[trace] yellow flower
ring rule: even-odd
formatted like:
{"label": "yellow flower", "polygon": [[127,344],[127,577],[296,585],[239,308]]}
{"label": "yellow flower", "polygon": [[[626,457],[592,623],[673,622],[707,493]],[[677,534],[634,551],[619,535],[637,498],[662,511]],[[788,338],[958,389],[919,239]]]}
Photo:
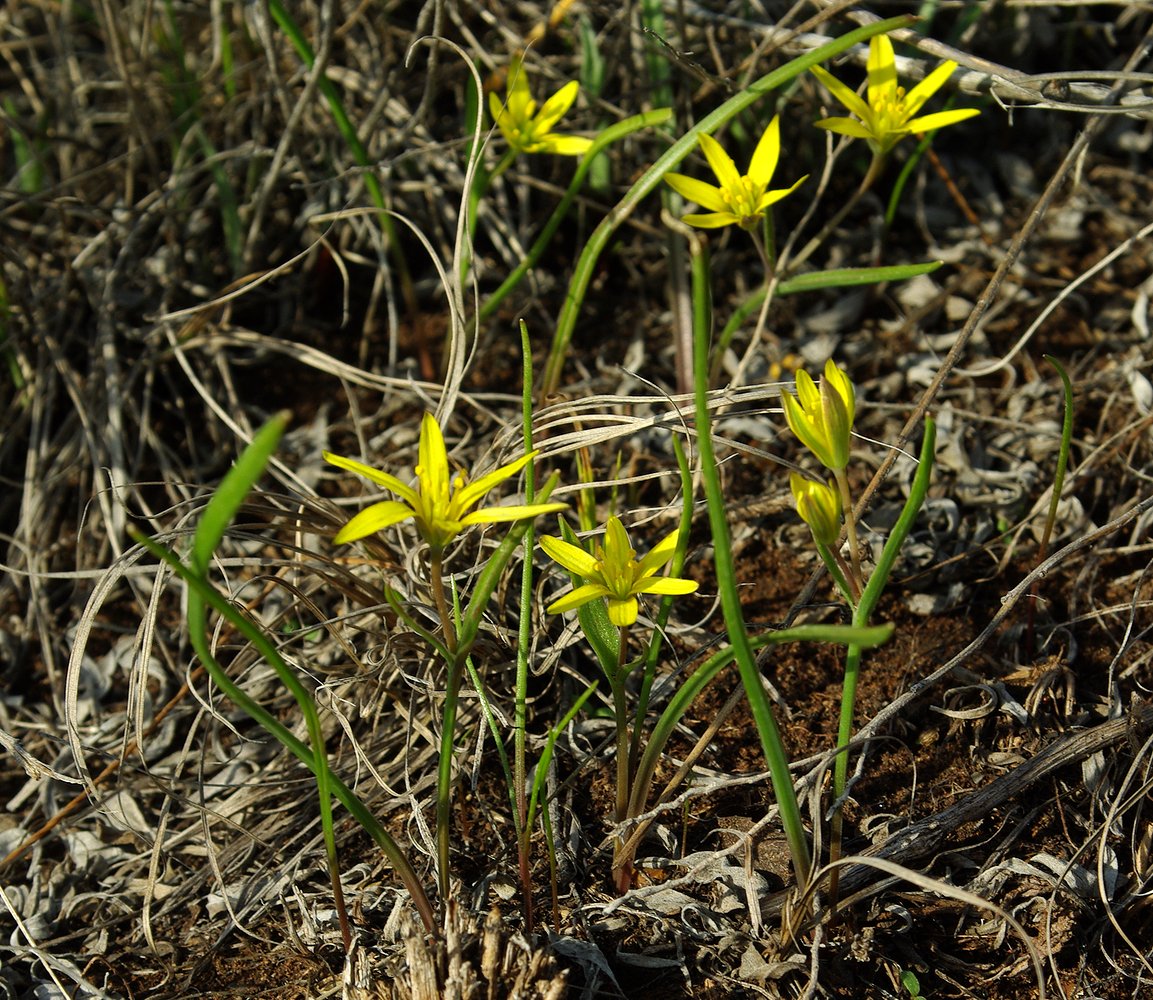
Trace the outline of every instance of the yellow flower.
{"label": "yellow flower", "polygon": [[855,414],[855,395],[853,386],[846,374],[829,359],[826,364],[819,391],[809,374],[800,369],[796,375],[797,398],[786,390],[781,393],[788,426],[805,446],[809,448],[822,464],[832,471],[844,470],[849,460],[851,430]]}
{"label": "yellow flower", "polygon": [[393,476],[356,461],[325,451],[324,458],[330,463],[363,476],[402,498],[376,503],[357,514],[333,538],[337,544],[354,541],[413,517],[420,535],[437,555],[466,527],[477,524],[517,521],[564,509],[568,505],[556,502],[530,505],[489,507],[469,512],[494,486],[519,472],[536,453],[532,452],[469,483],[462,472],[451,476],[443,435],[435,419],[426,412],[421,427],[416,487],[409,486]]}
{"label": "yellow flower", "polygon": [[749,231],[755,228],[769,207],[795,190],[808,176],[803,177],[787,189],[767,190],[778,163],[780,151],[779,117],[773,117],[755,149],[747,175],[740,175],[732,159],[712,136],[701,133],[699,142],[709,164],[720,183],[717,187],[679,173],[668,173],[664,179],[679,194],[709,210],[706,214],[690,214],[683,217],[683,221],[698,228],[716,228],[736,224]]}
{"label": "yellow flower", "polygon": [[489,92],[489,106],[492,117],[513,150],[529,153],[547,152],[563,155],[581,156],[592,145],[592,140],[576,136],[552,133],[552,129],[568,111],[574,102],[579,91],[579,84],[572,80],[550,97],[539,110],[530,93],[526,71],[520,59],[514,59],[509,66],[506,99],[503,104],[495,92]]}
{"label": "yellow flower", "polygon": [[625,529],[616,516],[611,516],[607,523],[604,543],[596,545],[596,555],[591,555],[582,548],[551,536],[541,536],[540,543],[547,555],[563,567],[587,581],[548,606],[548,613],[560,613],[574,609],[599,598],[606,598],[609,619],[616,627],[627,627],[636,622],[638,615],[637,594],[682,595],[696,591],[698,584],[694,581],[672,577],[656,577],[655,573],[674,556],[680,529],[672,531],[638,562]]}
{"label": "yellow flower", "polygon": [[867,141],[876,156],[886,155],[906,134],[927,132],[959,122],[979,114],[977,109],[959,109],[915,117],[927,100],[937,92],[957,67],[954,61],[945,61],[908,92],[898,85],[893,45],[886,34],[871,38],[867,69],[867,102],[821,67],[813,66],[812,71],[837,99],[859,119],[832,117],[816,122],[817,127]]}
{"label": "yellow flower", "polygon": [[795,472],[790,472],[790,487],[800,516],[810,528],[816,542],[827,547],[835,544],[840,531],[841,503],[839,493],[829,483],[810,479]]}

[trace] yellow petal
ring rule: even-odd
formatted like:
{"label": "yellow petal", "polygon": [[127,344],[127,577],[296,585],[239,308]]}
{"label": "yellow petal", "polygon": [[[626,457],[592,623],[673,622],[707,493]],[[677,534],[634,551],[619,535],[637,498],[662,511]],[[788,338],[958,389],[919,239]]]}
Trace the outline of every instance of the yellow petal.
{"label": "yellow petal", "polygon": [[538,452],[534,451],[496,469],[473,482],[466,485],[460,489],[455,499],[459,509],[466,510],[474,505],[495,486],[519,472]]}
{"label": "yellow petal", "polygon": [[740,175],[732,159],[712,136],[702,133],[699,137],[699,142],[709,164],[717,178],[721,189],[733,190],[739,186]]}
{"label": "yellow petal", "polygon": [[866,140],[872,140],[876,138],[871,130],[857,120],[841,117],[832,117],[815,122],[815,126],[832,132]]}
{"label": "yellow petal", "polygon": [[550,134],[534,145],[530,152],[545,152],[560,155],[581,156],[592,146],[593,141],[587,138],[568,135]]}
{"label": "yellow petal", "polygon": [[887,35],[878,35],[871,38],[867,67],[867,92],[869,105],[875,109],[891,99],[897,88],[897,74],[893,46]]}
{"label": "yellow petal", "polygon": [[665,182],[687,200],[696,203],[713,212],[727,212],[728,208],[721,195],[720,189],[697,179],[677,173],[670,173],[665,175]]}
{"label": "yellow petal", "polygon": [[575,609],[596,599],[606,596],[607,592],[606,588],[599,584],[587,584],[576,588],[547,606],[546,611],[551,614],[562,613]]}
{"label": "yellow petal", "polygon": [[751,180],[760,187],[767,188],[771,181],[778,163],[780,151],[780,137],[779,116],[774,116],[765,130],[755,150],[751,161],[748,175]]}
{"label": "yellow petal", "polygon": [[980,110],[973,108],[959,109],[935,113],[910,120],[906,125],[909,130],[915,132],[929,132],[971,118],[980,114]]}
{"label": "yellow petal", "polygon": [[638,594],[654,594],[668,596],[676,596],[694,593],[698,588],[698,582],[675,577],[654,577],[644,581],[635,588],[634,592]]}
{"label": "yellow petal", "polygon": [[610,596],[607,601],[609,621],[616,627],[623,628],[630,626],[635,623],[638,617],[639,608],[638,601],[632,596],[622,599],[617,599]]}
{"label": "yellow petal", "polygon": [[532,99],[529,87],[527,73],[520,59],[513,59],[508,69],[507,98],[507,111],[516,125],[521,126],[530,119],[535,109],[535,103]]}
{"label": "yellow petal", "polygon": [[679,527],[668,534],[642,558],[638,564],[638,575],[643,578],[653,575],[660,568],[673,558],[679,539]]}
{"label": "yellow petal", "polygon": [[335,544],[342,544],[360,539],[398,523],[408,518],[415,516],[415,512],[407,505],[396,501],[385,501],[370,506],[353,517],[336,535],[333,540]]}
{"label": "yellow petal", "polygon": [[757,205],[758,212],[762,213],[769,207],[795,191],[807,179],[809,175],[804,175],[790,187],[786,189],[779,189],[766,192],[761,198]]}
{"label": "yellow petal", "polygon": [[682,217],[682,221],[691,226],[704,229],[718,228],[741,223],[741,218],[730,212],[721,212],[705,214],[688,214]]}
{"label": "yellow petal", "polygon": [[326,461],[338,467],[365,477],[380,486],[398,495],[408,504],[415,505],[418,501],[418,496],[415,490],[391,475],[355,460],[324,451],[323,456]]}
{"label": "yellow petal", "polygon": [[482,508],[466,515],[460,520],[463,526],[486,523],[504,523],[534,518],[541,515],[566,510],[569,505],[559,502],[529,505],[508,505]]}
{"label": "yellow petal", "polygon": [[826,362],[823,372],[823,377],[842,400],[846,411],[850,425],[855,418],[855,389],[846,372],[838,367],[830,357]]}
{"label": "yellow petal", "polygon": [[553,536],[544,535],[540,537],[539,542],[540,546],[550,558],[568,571],[584,578],[588,578],[597,573],[598,560],[583,549]]}
{"label": "yellow petal", "polygon": [[448,498],[450,475],[445,444],[441,430],[436,420],[430,413],[426,412],[423,416],[419,444],[419,464],[417,470],[421,485],[421,493],[434,502],[443,497]]}
{"label": "yellow petal", "polygon": [[937,67],[907,93],[905,101],[905,107],[909,117],[914,116],[926,102],[932,96],[942,87],[957,67],[957,63],[951,60],[947,60]]}
{"label": "yellow petal", "polygon": [[810,69],[832,94],[838,100],[850,111],[864,121],[870,119],[871,111],[867,103],[851,89],[821,67],[815,66]]}
{"label": "yellow petal", "polygon": [[579,91],[579,83],[575,81],[570,81],[547,100],[536,117],[535,123],[537,135],[543,136],[551,130],[571,107],[575,100]]}

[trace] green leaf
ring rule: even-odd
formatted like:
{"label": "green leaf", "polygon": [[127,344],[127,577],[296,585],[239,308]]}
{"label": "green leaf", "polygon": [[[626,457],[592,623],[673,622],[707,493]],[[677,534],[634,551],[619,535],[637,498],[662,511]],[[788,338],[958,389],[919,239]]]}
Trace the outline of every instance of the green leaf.
{"label": "green leaf", "polygon": [[290,417],[289,411],[281,411],[263,425],[226,475],[202,514],[194,539],[190,559],[191,569],[202,575],[206,575],[212,556],[249,492],[262,475],[284,432]]}
{"label": "green leaf", "polygon": [[845,268],[806,273],[782,281],[777,288],[777,295],[787,295],[833,287],[847,287],[894,281],[908,280],[913,277],[934,272],[944,264],[940,260],[916,264],[873,267]]}

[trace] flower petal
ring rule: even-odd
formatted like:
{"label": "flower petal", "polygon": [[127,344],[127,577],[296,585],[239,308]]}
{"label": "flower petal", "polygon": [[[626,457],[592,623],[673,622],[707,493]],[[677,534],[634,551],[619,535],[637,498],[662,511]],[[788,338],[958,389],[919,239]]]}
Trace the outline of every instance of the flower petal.
{"label": "flower petal", "polygon": [[718,228],[741,223],[741,218],[730,212],[720,212],[705,214],[688,214],[682,217],[682,221],[691,226],[704,229]]}
{"label": "flower petal", "polygon": [[427,411],[423,416],[419,444],[419,452],[417,473],[421,484],[421,493],[434,502],[439,498],[448,496],[450,476],[446,449],[442,432],[436,419]]}
{"label": "flower petal", "polygon": [[534,518],[543,514],[559,512],[568,508],[568,504],[557,502],[543,504],[498,506],[482,508],[466,515],[461,520],[461,524],[465,526],[476,524],[510,522]]}
{"label": "flower petal", "polygon": [[803,368],[796,372],[795,379],[797,399],[807,414],[818,412],[820,407],[820,393],[813,379]]}
{"label": "flower petal", "polygon": [[638,577],[643,578],[651,576],[660,568],[673,558],[679,540],[680,528],[670,532],[641,559],[638,564]]}
{"label": "flower petal", "polygon": [[584,585],[576,588],[567,594],[548,605],[546,611],[551,614],[563,613],[577,608],[598,598],[606,596],[608,592],[602,585],[594,583]]}
{"label": "flower petal", "polygon": [[821,128],[835,133],[866,140],[874,140],[876,137],[870,129],[857,120],[841,117],[833,117],[820,120],[815,123],[815,127]]}
{"label": "flower petal", "polygon": [[867,66],[867,89],[868,103],[874,110],[893,98],[897,89],[897,75],[893,45],[887,35],[878,35],[871,38]]}
{"label": "flower petal", "polygon": [[826,362],[823,371],[823,378],[842,400],[847,414],[848,421],[851,425],[855,418],[855,389],[846,372],[838,367],[830,357]]}
{"label": "flower petal", "polygon": [[721,195],[720,189],[715,186],[691,177],[677,173],[670,173],[665,175],[665,181],[679,194],[687,200],[696,203],[713,212],[727,212],[728,208]]}
{"label": "flower petal", "polygon": [[536,133],[541,136],[551,131],[573,104],[579,91],[579,83],[574,80],[566,84],[546,101],[537,115],[534,123]]}
{"label": "flower petal", "polygon": [[929,132],[971,118],[980,114],[980,110],[973,108],[944,111],[912,119],[905,126],[912,132]]}
{"label": "flower petal", "polygon": [[636,594],[655,594],[667,596],[685,595],[696,592],[699,586],[696,581],[674,577],[654,577],[644,581],[633,589]]}
{"label": "flower petal", "polygon": [[544,152],[562,155],[581,156],[592,146],[593,140],[578,136],[558,134],[551,134],[529,147],[528,152]]}
{"label": "flower petal", "polygon": [[334,544],[342,544],[360,539],[389,527],[415,515],[413,509],[404,503],[390,500],[371,505],[353,517],[334,537]]}
{"label": "flower petal", "polygon": [[326,461],[338,467],[365,477],[380,486],[398,495],[408,504],[415,505],[418,500],[417,492],[412,488],[391,475],[355,460],[324,451],[323,456]]}
{"label": "flower petal", "polygon": [[905,100],[905,107],[908,117],[914,116],[926,102],[930,98],[942,87],[956,69],[958,64],[951,60],[947,60],[937,67],[907,93]]}
{"label": "flower petal", "polygon": [[611,623],[618,628],[628,627],[635,623],[638,617],[639,605],[635,597],[631,596],[623,599],[608,598],[607,602],[608,608],[608,616]]}
{"label": "flower petal", "polygon": [[718,179],[721,190],[735,190],[740,185],[740,175],[733,161],[720,144],[712,136],[702,133],[699,137],[699,143],[711,168]]}
{"label": "flower petal", "polygon": [[583,549],[550,535],[542,535],[538,542],[548,556],[568,571],[584,578],[588,578],[598,574],[598,560]]}
{"label": "flower petal", "polygon": [[823,430],[816,422],[810,414],[806,412],[790,393],[783,391],[782,398],[787,424],[797,438],[827,467],[832,458]]}
{"label": "flower petal", "polygon": [[812,66],[811,71],[832,94],[839,101],[851,112],[864,121],[871,117],[871,111],[867,103],[850,88],[820,66]]}
{"label": "flower petal", "polygon": [[498,468],[474,481],[463,486],[457,493],[454,499],[458,510],[466,510],[474,505],[495,486],[519,472],[539,451],[535,450],[507,464]]}
{"label": "flower petal", "polygon": [[515,58],[509,63],[506,92],[507,98],[507,110],[513,123],[521,127],[530,119],[535,108],[535,103],[531,97],[527,73],[521,60]]}
{"label": "flower petal", "polygon": [[765,130],[755,150],[751,160],[748,175],[753,182],[760,187],[767,188],[777,167],[780,151],[780,135],[779,116],[774,116]]}
{"label": "flower petal", "polygon": [[779,189],[766,192],[758,203],[758,212],[762,212],[769,207],[790,194],[798,188],[807,179],[809,175],[804,175],[790,187],[786,189]]}

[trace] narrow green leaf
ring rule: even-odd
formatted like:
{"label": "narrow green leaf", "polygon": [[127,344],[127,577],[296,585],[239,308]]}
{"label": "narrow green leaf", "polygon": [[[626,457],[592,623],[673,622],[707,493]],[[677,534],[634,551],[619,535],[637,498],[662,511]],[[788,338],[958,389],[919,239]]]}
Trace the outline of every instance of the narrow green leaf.
{"label": "narrow green leaf", "polygon": [[284,432],[290,417],[289,411],[281,411],[263,425],[226,475],[202,514],[194,539],[190,559],[191,568],[202,576],[206,574],[215,550],[248,494],[262,475]]}

